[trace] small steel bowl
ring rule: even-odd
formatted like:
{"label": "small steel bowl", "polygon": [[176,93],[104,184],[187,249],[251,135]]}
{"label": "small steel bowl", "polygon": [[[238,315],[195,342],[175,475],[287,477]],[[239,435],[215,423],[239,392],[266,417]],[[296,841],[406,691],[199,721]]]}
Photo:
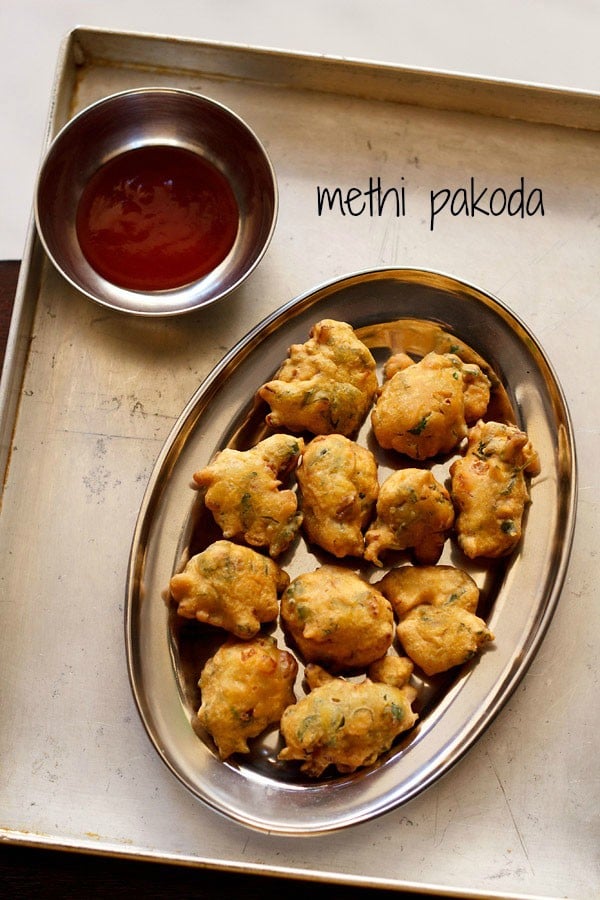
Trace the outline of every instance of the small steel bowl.
{"label": "small steel bowl", "polygon": [[[52,141],[42,165],[36,187],[34,211],[38,235],[49,257],[65,278],[87,297],[107,307],[129,313],[146,316],[174,315],[206,306],[226,296],[242,283],[262,259],[274,231],[278,207],[278,192],[274,170],[265,150],[256,135],[240,117],[218,102],[187,90],[162,88],[147,88],[124,91],[102,99],[80,112],[67,123]],[[111,283],[95,271],[83,255],[76,233],[76,213],[82,193],[89,180],[102,165],[123,152],[152,145],[184,148],[200,154],[226,177],[233,191],[239,211],[238,231],[233,246],[224,260],[211,271],[196,281],[177,288],[150,292],[126,289]]]}

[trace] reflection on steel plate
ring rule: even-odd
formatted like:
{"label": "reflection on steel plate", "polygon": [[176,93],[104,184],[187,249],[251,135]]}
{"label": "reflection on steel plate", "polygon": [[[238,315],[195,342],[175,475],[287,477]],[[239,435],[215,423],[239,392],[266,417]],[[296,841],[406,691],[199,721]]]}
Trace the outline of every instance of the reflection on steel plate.
{"label": "reflection on steel plate", "polygon": [[[454,765],[490,724],[525,673],[542,640],[559,597],[572,541],[576,487],[573,435],[562,391],[540,346],[524,324],[498,300],[475,287],[441,273],[410,269],[374,269],[327,283],[295,299],[264,320],[225,357],[189,401],[165,445],[149,483],[134,535],[127,588],[126,635],[130,677],[135,699],[148,734],[165,763],[194,795],[232,819],[259,830],[283,834],[311,834],[339,829],[374,817],[415,797]],[[350,322],[381,366],[391,352],[451,352],[482,366],[493,382],[489,418],[514,422],[527,431],[541,458],[542,473],[533,479],[521,546],[508,560],[466,561],[448,540],[439,563],[459,565],[473,576],[481,589],[479,613],[487,619],[496,640],[479,658],[442,676],[419,680],[418,724],[374,765],[345,776],[327,774],[317,781],[305,778],[294,764],[278,762],[279,734],[275,729],[253,742],[251,754],[223,762],[195,719],[200,700],[197,683],[203,664],[222,639],[215,630],[180,621],[164,597],[171,575],[216,537],[200,496],[190,489],[191,475],[227,445],[246,450],[269,432],[264,422],[266,407],[253,393],[276,372],[292,343],[304,343],[313,324],[324,317]],[[325,562],[324,555],[300,540],[278,561],[292,578]],[[351,566],[368,580],[378,580],[383,571],[354,559]],[[394,454],[379,452],[380,480],[394,468]],[[429,464],[438,481],[446,479],[451,458]],[[368,420],[357,439],[365,445],[370,437]],[[280,628],[273,631],[281,647],[286,641]],[[302,697],[302,666],[296,692]]]}

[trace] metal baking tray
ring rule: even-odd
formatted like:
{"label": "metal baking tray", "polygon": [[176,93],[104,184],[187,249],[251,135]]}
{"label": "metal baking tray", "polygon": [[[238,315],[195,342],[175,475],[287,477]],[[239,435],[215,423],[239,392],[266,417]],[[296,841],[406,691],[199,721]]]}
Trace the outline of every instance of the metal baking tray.
{"label": "metal baking tray", "polygon": [[[385,265],[446,271],[499,297],[535,333],[561,380],[576,428],[586,422],[577,445],[586,486],[592,485],[593,456],[584,377],[597,332],[597,215],[599,103],[596,95],[362,62],[163,37],[75,29],[61,49],[49,118],[48,140],[74,112],[101,96],[129,87],[173,84],[206,93],[242,114],[266,145],[279,179],[280,209],[276,233],[261,266],[231,300],[215,308],[168,321],[133,321],[95,306],[62,281],[44,257],[33,229],[26,249],[1,384],[1,451],[4,476],[0,530],[3,587],[1,672],[2,839],[224,869],[464,896],[593,896],[598,893],[598,788],[586,754],[599,732],[593,685],[597,682],[592,587],[585,573],[591,552],[595,503],[587,491],[580,505],[571,562],[551,626],[528,673],[505,707],[468,754],[429,789],[397,809],[338,833],[302,838],[255,832],[199,803],[165,768],[141,724],[129,686],[123,624],[129,550],[144,492],[164,442],[192,394],[230,349],[276,309],[312,287],[350,272]],[[543,191],[544,215],[468,215],[456,205],[430,222],[431,192],[512,190]],[[356,215],[317,207],[318,188],[366,191],[379,180],[382,187],[404,188],[403,216],[387,206]]]}

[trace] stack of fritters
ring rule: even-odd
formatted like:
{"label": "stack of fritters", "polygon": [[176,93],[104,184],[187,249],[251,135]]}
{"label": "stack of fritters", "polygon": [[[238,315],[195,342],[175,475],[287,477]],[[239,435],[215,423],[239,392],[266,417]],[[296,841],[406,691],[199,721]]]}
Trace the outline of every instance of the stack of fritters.
{"label": "stack of fritters", "polygon": [[[379,388],[374,357],[349,324],[328,319],[315,324],[305,344],[294,344],[276,376],[256,392],[268,407],[264,424],[273,431],[251,448],[225,448],[193,478],[223,537],[195,556],[171,579],[170,594],[180,615],[229,633],[219,651],[205,663],[199,682],[202,698],[198,719],[212,736],[222,757],[251,751],[247,741],[278,725],[284,745],[278,758],[299,761],[305,774],[317,778],[331,765],[343,774],[373,763],[418,719],[411,706],[417,697],[415,673],[426,679],[465,663],[495,637],[478,613],[479,587],[463,569],[438,563],[446,541],[452,537],[468,559],[493,559],[513,552],[521,537],[523,514],[529,495],[526,476],[539,473],[539,459],[526,434],[510,423],[485,421],[492,385],[481,367],[452,353],[428,353],[418,362],[404,352],[389,357]],[[302,537],[316,554],[325,554],[324,563],[291,579],[277,559],[289,558]],[[467,450],[450,464],[447,486],[436,479],[428,465],[462,451]],[[279,617],[289,649],[282,649],[263,631]],[[353,571],[371,564],[390,569],[377,584],[368,582],[369,573]],[[379,484],[377,454],[398,464]],[[303,664],[308,693],[296,700],[298,660]],[[371,438],[363,446],[357,436],[371,411]]]}

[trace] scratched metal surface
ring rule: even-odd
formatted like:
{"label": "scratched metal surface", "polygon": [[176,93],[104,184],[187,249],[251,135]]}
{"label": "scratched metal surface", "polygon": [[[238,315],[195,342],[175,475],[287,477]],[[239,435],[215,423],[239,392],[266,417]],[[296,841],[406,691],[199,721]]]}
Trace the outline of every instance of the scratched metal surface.
{"label": "scratched metal surface", "polygon": [[[67,286],[43,259],[33,234],[23,271],[2,383],[2,452],[8,460],[0,528],[2,563],[0,666],[1,837],[6,839],[247,870],[467,896],[590,897],[599,894],[599,783],[593,761],[598,735],[598,633],[592,566],[596,552],[598,431],[594,388],[599,317],[598,98],[385,69],[234,48],[79,31],[60,61],[49,132],[79,107],[116,89],[149,84],[175,84],[205,92],[237,109],[265,142],[278,175],[281,205],[275,237],[259,269],[228,303],[175,321],[134,321],[96,307]],[[164,440],[191,393],[230,347],[275,308],[322,281],[376,265],[412,265],[449,272],[499,296],[535,333],[554,366],[569,403],[577,440],[580,477],[578,522],[569,572],[552,625],[527,676],[496,721],[463,761],[425,794],[375,821],[335,834],[301,840],[254,833],[219,816],[191,797],[163,766],[139,722],[128,683],[123,634],[124,585],[131,537],[147,479]],[[546,214],[529,219],[446,217],[430,230],[426,205],[430,189],[461,186],[473,175],[483,185],[514,184],[522,176],[543,187]],[[407,217],[316,216],[316,185],[364,185],[371,175],[407,188]]]}

